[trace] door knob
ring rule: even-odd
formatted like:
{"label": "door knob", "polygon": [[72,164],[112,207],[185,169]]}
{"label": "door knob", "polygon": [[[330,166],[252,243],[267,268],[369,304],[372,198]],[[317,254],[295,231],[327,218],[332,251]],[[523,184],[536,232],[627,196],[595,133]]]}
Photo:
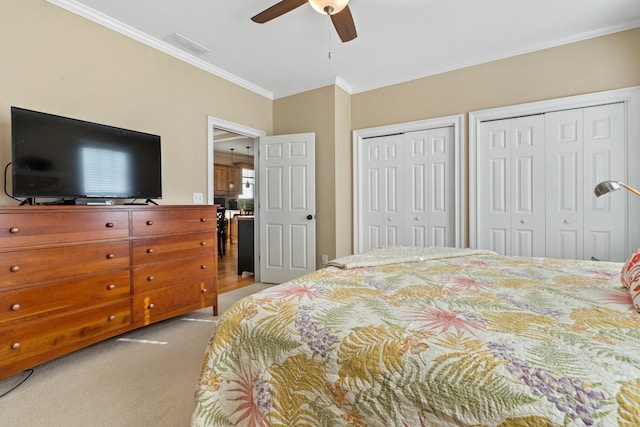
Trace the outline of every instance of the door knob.
{"label": "door knob", "polygon": [[314,217],[310,214],[308,215],[307,215],[306,219],[308,220],[312,220],[313,218]]}

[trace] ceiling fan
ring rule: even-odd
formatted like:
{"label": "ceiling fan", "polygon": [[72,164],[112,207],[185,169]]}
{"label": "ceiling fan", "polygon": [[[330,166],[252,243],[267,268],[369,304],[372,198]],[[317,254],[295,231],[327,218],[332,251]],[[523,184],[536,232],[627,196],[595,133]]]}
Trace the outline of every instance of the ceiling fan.
{"label": "ceiling fan", "polygon": [[257,23],[265,23],[297,8],[308,2],[312,5],[314,9],[320,13],[325,14],[330,16],[333,24],[342,42],[347,42],[355,39],[357,35],[353,18],[348,5],[349,0],[282,0],[269,8],[252,17],[251,20]]}

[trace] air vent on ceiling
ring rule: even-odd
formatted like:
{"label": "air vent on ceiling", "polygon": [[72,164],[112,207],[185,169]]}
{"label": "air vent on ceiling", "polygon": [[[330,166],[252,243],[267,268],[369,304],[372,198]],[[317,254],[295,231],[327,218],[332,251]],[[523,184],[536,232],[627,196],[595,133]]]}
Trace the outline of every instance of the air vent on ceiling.
{"label": "air vent on ceiling", "polygon": [[198,55],[202,55],[210,51],[209,49],[197,43],[178,33],[174,32],[164,38],[164,40],[176,46],[193,54]]}

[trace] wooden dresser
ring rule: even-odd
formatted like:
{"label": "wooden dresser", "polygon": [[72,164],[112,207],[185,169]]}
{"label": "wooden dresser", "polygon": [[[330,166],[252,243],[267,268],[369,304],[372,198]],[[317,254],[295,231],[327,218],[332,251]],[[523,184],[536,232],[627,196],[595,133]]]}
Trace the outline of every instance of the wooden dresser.
{"label": "wooden dresser", "polygon": [[217,275],[216,206],[26,206],[22,207],[0,207],[0,379],[86,346],[133,329],[211,305],[215,316],[217,303],[216,285]]}

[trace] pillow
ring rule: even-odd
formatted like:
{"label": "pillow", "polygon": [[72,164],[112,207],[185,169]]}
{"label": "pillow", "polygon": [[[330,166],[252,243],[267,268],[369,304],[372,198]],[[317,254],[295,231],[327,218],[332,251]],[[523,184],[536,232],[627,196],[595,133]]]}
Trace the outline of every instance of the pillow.
{"label": "pillow", "polygon": [[640,312],[640,248],[634,251],[629,257],[624,264],[621,273],[621,281],[629,291],[634,306],[637,311]]}

